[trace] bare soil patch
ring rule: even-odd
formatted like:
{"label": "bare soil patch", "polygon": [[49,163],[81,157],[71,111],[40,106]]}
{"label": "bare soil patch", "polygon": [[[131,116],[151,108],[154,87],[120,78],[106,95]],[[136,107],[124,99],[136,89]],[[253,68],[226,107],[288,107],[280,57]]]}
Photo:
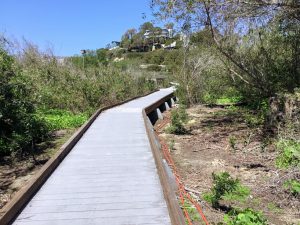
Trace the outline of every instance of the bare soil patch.
{"label": "bare soil patch", "polygon": [[31,179],[39,170],[56,152],[61,146],[65,142],[69,139],[74,132],[74,128],[69,130],[63,130],[55,132],[53,136],[52,140],[42,143],[38,147],[37,153],[33,156],[28,155],[22,157],[7,157],[0,161],[0,209],[4,207],[13,197],[15,193],[28,183]]}
{"label": "bare soil patch", "polygon": [[[251,189],[251,194],[245,202],[232,203],[224,201],[224,205],[230,205],[236,207],[245,208],[250,207],[256,210],[263,212],[267,219],[269,224],[274,224],[278,225],[287,224],[300,224],[300,204],[299,197],[292,196],[283,186],[283,182],[291,176],[299,175],[299,170],[281,170],[275,167],[275,160],[278,153],[272,143],[272,137],[268,137],[263,131],[262,126],[249,126],[246,122],[242,111],[238,110],[233,111],[225,108],[210,108],[203,106],[194,106],[187,110],[189,115],[190,120],[186,126],[190,134],[184,135],[174,135],[163,132],[161,136],[165,138],[170,146],[172,156],[182,177],[187,188],[193,190],[195,195],[199,197],[208,221],[212,224],[216,224],[223,221],[224,211],[213,209],[208,203],[203,200],[203,194],[208,192],[212,186],[212,173],[224,172],[225,171],[229,172],[231,176],[239,179],[241,183]],[[171,112],[166,112],[167,117]]]}

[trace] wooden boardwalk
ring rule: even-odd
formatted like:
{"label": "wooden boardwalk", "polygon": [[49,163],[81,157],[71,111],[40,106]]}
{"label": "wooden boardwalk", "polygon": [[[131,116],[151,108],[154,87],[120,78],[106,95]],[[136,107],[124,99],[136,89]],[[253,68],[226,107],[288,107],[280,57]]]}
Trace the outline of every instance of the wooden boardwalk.
{"label": "wooden boardwalk", "polygon": [[171,224],[167,205],[163,193],[155,162],[147,134],[142,113],[142,109],[172,93],[172,89],[163,89],[150,95],[129,102],[101,113],[91,126],[63,161],[19,215],[13,224],[18,225],[53,225],[68,224],[75,225],[80,224],[84,225],[93,224],[109,225],[150,224]]}

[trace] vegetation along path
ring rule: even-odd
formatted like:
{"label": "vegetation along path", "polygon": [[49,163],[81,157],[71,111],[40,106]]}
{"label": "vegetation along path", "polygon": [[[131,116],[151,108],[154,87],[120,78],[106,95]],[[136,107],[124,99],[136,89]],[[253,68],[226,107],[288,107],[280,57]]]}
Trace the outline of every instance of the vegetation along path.
{"label": "vegetation along path", "polygon": [[[210,224],[243,224],[298,225],[300,220],[299,208],[300,210],[299,190],[296,182],[290,181],[299,177],[299,172],[296,168],[286,169],[281,166],[282,162],[286,162],[287,154],[283,154],[277,149],[272,136],[268,136],[259,120],[250,111],[243,107],[233,106],[225,107],[215,106],[195,105],[186,110],[185,121],[180,127],[180,119],[184,111],[181,107],[164,113],[165,120],[171,119],[170,125],[160,132],[160,136],[169,146],[170,152],[187,191],[201,203],[203,211]],[[187,203],[184,207],[192,213],[193,224],[201,224],[201,219],[192,205]],[[155,130],[159,130],[163,122],[158,122]]]}
{"label": "vegetation along path", "polygon": [[98,117],[64,160],[54,172],[13,223],[18,225],[29,224],[124,224],[171,224],[168,208],[166,203],[145,127],[142,109],[171,94],[173,89],[163,89],[157,92],[105,111]]}

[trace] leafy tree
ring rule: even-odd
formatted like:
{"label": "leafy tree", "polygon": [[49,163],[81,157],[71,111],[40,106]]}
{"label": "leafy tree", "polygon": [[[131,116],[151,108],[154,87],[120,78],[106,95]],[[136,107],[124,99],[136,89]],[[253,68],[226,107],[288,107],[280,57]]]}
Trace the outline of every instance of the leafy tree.
{"label": "leafy tree", "polygon": [[171,22],[166,24],[163,26],[167,29],[174,29],[174,23]]}
{"label": "leafy tree", "polygon": [[131,45],[129,44],[132,44],[134,35],[136,35],[137,31],[135,28],[130,28],[132,29],[128,29],[123,35],[121,39],[121,46],[125,48],[127,48]]}
{"label": "leafy tree", "polygon": [[139,31],[140,33],[144,34],[146,31],[147,30],[153,31],[154,29],[154,25],[150,22],[146,22],[140,26]]}
{"label": "leafy tree", "polygon": [[168,17],[172,18],[181,25],[183,31],[189,33],[203,29],[209,30],[214,45],[221,54],[221,59],[226,67],[235,84],[242,92],[247,100],[259,100],[273,95],[279,91],[291,91],[300,85],[299,79],[300,75],[299,57],[300,53],[299,43],[300,27],[299,19],[300,7],[298,1],[294,0],[284,0],[277,3],[273,1],[262,1],[256,0],[252,1],[228,0],[223,1],[219,0],[204,0],[200,1],[192,0],[188,1],[182,0],[177,1],[165,0],[153,0],[152,5],[155,14],[160,18],[164,18]]}

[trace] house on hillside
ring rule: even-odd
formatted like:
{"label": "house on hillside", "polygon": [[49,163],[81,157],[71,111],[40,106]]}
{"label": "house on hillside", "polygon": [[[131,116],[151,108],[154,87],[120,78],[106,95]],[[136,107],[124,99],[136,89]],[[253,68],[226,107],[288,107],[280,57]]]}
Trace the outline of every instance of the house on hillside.
{"label": "house on hillside", "polygon": [[146,30],[146,31],[143,36],[144,36],[145,39],[156,38],[164,38],[169,39],[173,37],[173,30],[171,29],[162,29],[159,31],[154,31]]}
{"label": "house on hillside", "polygon": [[149,46],[153,46],[148,49],[152,49],[152,51],[156,49],[162,48],[167,49],[172,49],[176,47],[176,41],[168,45],[165,45],[166,41],[172,38],[173,38],[173,30],[171,29],[161,29],[156,31],[146,30],[146,31],[143,36],[144,38],[147,42]]}

